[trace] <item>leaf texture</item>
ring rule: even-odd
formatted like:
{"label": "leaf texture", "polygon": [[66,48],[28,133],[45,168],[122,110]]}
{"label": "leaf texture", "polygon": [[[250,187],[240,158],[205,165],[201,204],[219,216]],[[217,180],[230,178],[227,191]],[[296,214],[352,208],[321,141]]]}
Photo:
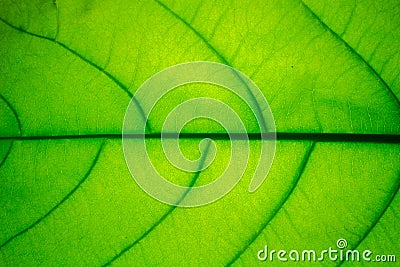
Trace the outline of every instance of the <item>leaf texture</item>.
{"label": "leaf texture", "polygon": [[[400,81],[399,77],[400,33],[399,4],[395,1],[212,1],[25,1],[16,2],[5,0],[0,3],[0,186],[0,266],[107,266],[182,266],[258,265],[257,252],[266,245],[276,249],[321,250],[334,245],[339,238],[346,238],[350,248],[369,249],[376,254],[393,254],[400,251],[400,231],[398,226],[400,203]],[[246,73],[259,87],[271,106],[278,132],[275,160],[264,184],[251,195],[247,190],[259,156],[260,139],[250,138],[251,155],[246,171],[238,185],[228,195],[216,202],[199,208],[180,208],[160,203],[143,192],[133,180],[126,165],[122,150],[121,131],[126,107],[139,86],[153,74],[175,64],[199,60],[224,63]],[[210,85],[189,85],[178,88],[159,102],[149,118],[147,150],[157,170],[169,180],[180,185],[197,186],[206,184],[218,177],[229,162],[230,142],[221,126],[204,119],[185,125],[180,143],[182,151],[188,158],[196,159],[200,156],[198,143],[205,136],[216,137],[217,155],[212,165],[203,171],[195,173],[184,172],[172,166],[163,154],[159,134],[167,113],[186,99],[204,96],[212,97],[230,105],[241,117],[249,133],[256,134],[260,131],[254,116],[241,100],[226,90]],[[316,265],[357,265],[351,262],[324,261]],[[281,262],[267,262],[277,266]]]}

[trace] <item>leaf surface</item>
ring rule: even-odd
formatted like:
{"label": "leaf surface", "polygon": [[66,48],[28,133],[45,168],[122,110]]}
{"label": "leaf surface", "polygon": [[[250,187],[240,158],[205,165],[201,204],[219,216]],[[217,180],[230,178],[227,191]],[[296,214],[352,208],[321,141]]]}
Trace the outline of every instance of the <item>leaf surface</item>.
{"label": "leaf surface", "polygon": [[[257,252],[266,245],[279,249],[325,249],[336,244],[338,238],[346,238],[350,248],[369,249],[376,254],[392,254],[400,251],[399,237],[400,137],[399,31],[398,4],[394,1],[345,1],[341,3],[313,1],[152,1],[21,1],[16,3],[4,0],[0,4],[0,176],[1,181],[0,264],[5,266],[62,265],[96,266],[109,265],[213,265],[254,265],[258,263]],[[159,203],[141,190],[131,177],[122,152],[121,131],[126,107],[138,87],[153,74],[175,64],[199,60],[220,62],[236,68],[253,79],[270,104],[276,122],[278,137],[275,159],[266,181],[254,194],[247,191],[259,154],[260,140],[250,140],[251,155],[246,171],[238,185],[220,201],[198,208],[179,208]],[[230,144],[219,124],[201,119],[185,126],[180,144],[184,154],[191,159],[199,158],[198,144],[203,133],[223,137],[215,141],[218,151],[214,164],[200,173],[187,173],[172,167],[164,156],[159,138],[146,139],[148,152],[157,170],[173,183],[189,186],[203,185],[215,179],[224,171],[230,157]],[[188,85],[177,89],[160,101],[149,118],[150,134],[158,135],[169,111],[185,100],[202,96],[212,97],[232,106],[239,114],[249,132],[258,133],[259,129],[254,116],[242,101],[227,91],[212,85]],[[325,261],[320,265],[338,265],[342,263]]]}

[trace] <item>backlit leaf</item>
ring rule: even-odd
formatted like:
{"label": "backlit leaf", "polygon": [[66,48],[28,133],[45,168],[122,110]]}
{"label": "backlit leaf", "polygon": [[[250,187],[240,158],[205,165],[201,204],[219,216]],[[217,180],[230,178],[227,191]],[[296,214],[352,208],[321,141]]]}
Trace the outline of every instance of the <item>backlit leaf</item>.
{"label": "backlit leaf", "polygon": [[[375,254],[395,254],[399,252],[400,172],[400,5],[395,1],[221,1],[71,1],[55,0],[15,1],[1,0],[0,8],[0,266],[101,266],[111,264],[118,266],[206,266],[267,264],[257,260],[257,252],[267,245],[272,249],[313,249],[317,251],[334,247],[338,238],[346,238],[349,249],[370,250]],[[248,186],[258,162],[260,142],[256,137],[250,141],[251,155],[246,171],[238,185],[222,199],[202,207],[182,208],[163,204],[147,195],[134,181],[125,163],[121,138],[125,110],[138,87],[151,76],[169,66],[190,61],[212,61],[232,66],[249,76],[258,86],[270,104],[278,131],[275,160],[265,182],[255,193],[248,193]],[[180,87],[163,98],[149,117],[149,137],[146,141],[148,152],[157,170],[173,183],[188,186],[203,185],[217,178],[229,163],[230,141],[226,138],[216,139],[217,154],[214,163],[204,171],[190,174],[173,167],[164,156],[158,134],[168,113],[179,103],[192,98],[204,96],[215,98],[231,106],[241,117],[249,133],[258,133],[260,129],[251,111],[237,96],[217,86],[195,84]],[[180,141],[182,153],[193,160],[200,156],[198,147],[202,134],[224,136],[221,126],[208,120],[197,120],[183,127],[184,136]],[[326,258],[320,265],[358,265],[353,262],[330,261]],[[268,264],[283,264],[277,260]]]}

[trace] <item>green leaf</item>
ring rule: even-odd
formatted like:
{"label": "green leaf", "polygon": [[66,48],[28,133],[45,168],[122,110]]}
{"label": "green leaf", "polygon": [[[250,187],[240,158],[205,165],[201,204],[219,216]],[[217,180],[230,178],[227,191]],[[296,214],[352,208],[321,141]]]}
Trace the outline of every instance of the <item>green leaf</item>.
{"label": "green leaf", "polygon": [[[350,249],[371,250],[374,254],[395,254],[399,252],[400,172],[400,43],[400,7],[396,1],[245,1],[62,1],[5,1],[0,1],[0,207],[0,266],[68,265],[79,266],[125,265],[206,266],[267,264],[257,260],[257,252],[267,246],[272,249],[322,250],[334,246],[339,238],[346,238]],[[153,74],[175,64],[199,60],[220,62],[242,71],[256,83],[270,104],[278,132],[275,160],[264,184],[251,195],[247,189],[259,159],[260,140],[251,137],[249,163],[241,180],[231,192],[216,202],[197,208],[181,208],[163,204],[147,195],[135,182],[126,166],[122,149],[121,132],[126,107],[139,86]],[[163,98],[149,117],[148,152],[157,170],[175,184],[190,186],[204,185],[217,178],[229,163],[230,143],[221,126],[208,120],[197,120],[185,126],[180,144],[183,153],[190,159],[200,158],[198,144],[203,136],[216,137],[217,156],[211,166],[202,172],[188,173],[173,167],[164,156],[158,135],[168,112],[184,100],[204,96],[215,98],[229,105],[238,112],[250,134],[259,133],[259,127],[254,116],[241,100],[228,91],[212,85],[187,85],[177,89]],[[351,262],[332,262],[327,259],[321,265],[358,265]],[[279,260],[267,263],[280,265]]]}

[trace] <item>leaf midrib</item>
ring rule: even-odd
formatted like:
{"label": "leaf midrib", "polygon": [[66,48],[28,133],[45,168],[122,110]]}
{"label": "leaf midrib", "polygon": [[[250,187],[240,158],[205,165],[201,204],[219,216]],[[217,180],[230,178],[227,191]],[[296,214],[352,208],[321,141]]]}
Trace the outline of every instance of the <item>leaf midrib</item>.
{"label": "leaf midrib", "polygon": [[369,134],[347,133],[326,133],[304,132],[300,133],[294,132],[275,132],[262,134],[258,133],[248,133],[246,134],[240,133],[166,133],[134,134],[94,134],[78,135],[32,136],[10,136],[0,137],[0,140],[16,140],[20,141],[27,140],[49,140],[72,139],[120,139],[124,138],[135,139],[198,139],[202,139],[209,138],[215,140],[223,140],[227,141],[242,140],[271,140],[275,139],[278,141],[307,141],[330,142],[338,142],[343,143],[350,142],[373,143],[387,143],[400,144],[400,134]]}

